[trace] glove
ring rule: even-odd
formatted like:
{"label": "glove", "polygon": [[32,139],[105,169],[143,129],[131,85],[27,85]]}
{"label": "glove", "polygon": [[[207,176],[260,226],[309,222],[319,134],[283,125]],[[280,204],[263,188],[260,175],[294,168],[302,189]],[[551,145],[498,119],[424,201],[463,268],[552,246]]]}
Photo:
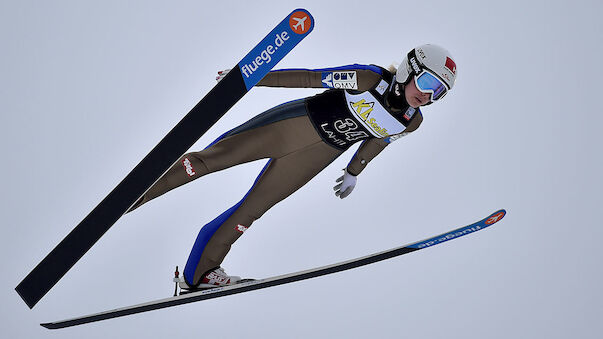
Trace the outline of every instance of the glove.
{"label": "glove", "polygon": [[216,79],[218,82],[224,78],[229,72],[232,69],[225,69],[227,70],[219,71],[218,72],[218,77],[217,75]]}
{"label": "glove", "polygon": [[353,190],[355,186],[357,181],[357,177],[348,173],[346,169],[344,169],[344,174],[339,178],[336,181],[338,184],[334,187],[335,195],[342,199],[348,196]]}

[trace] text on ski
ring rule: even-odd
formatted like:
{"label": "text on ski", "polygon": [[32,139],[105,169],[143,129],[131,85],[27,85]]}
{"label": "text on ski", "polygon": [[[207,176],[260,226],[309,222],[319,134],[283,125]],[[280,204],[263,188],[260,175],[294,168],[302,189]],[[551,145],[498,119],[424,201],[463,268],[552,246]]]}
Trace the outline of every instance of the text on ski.
{"label": "text on ski", "polygon": [[269,45],[263,50],[259,54],[250,64],[244,64],[241,70],[247,79],[258,69],[258,67],[265,63],[267,64],[271,62],[272,58],[271,55],[275,53],[278,48],[280,47],[290,38],[288,32],[284,31],[281,33],[275,35],[274,45]]}

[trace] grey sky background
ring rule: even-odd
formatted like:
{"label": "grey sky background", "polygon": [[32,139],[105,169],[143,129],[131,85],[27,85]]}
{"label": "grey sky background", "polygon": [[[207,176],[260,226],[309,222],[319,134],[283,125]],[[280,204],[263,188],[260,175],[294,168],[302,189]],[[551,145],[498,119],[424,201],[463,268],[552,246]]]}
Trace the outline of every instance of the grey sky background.
{"label": "grey sky background", "polygon": [[[276,2],[126,1],[1,1],[0,6],[0,139],[2,191],[0,209],[2,215],[0,311],[3,338],[163,338],[177,336],[224,338],[364,338],[368,337],[469,338],[599,338],[603,308],[600,241],[603,232],[599,218],[602,186],[601,128],[602,30],[600,1],[423,1],[282,1]],[[57,331],[45,330],[37,324],[171,296],[173,266],[183,266],[200,227],[237,202],[252,185],[264,162],[248,164],[211,175],[168,194],[121,219],[31,311],[13,290],[18,283],[151,149],[215,84],[216,71],[233,66],[292,9],[306,7],[316,19],[315,30],[275,68],[318,68],[356,63],[388,65],[416,45],[435,42],[448,48],[458,63],[458,80],[453,92],[441,103],[424,108],[424,123],[417,132],[390,145],[359,177],[355,192],[344,201],[333,196],[332,185],[357,148],[352,148],[301,190],[269,211],[236,244],[223,265],[230,274],[261,278],[338,262],[413,242],[478,220],[501,207],[507,209],[505,220],[490,229],[423,251],[351,271],[278,287]],[[192,148],[201,149],[225,131],[282,102],[315,94],[318,90],[255,88]]]}

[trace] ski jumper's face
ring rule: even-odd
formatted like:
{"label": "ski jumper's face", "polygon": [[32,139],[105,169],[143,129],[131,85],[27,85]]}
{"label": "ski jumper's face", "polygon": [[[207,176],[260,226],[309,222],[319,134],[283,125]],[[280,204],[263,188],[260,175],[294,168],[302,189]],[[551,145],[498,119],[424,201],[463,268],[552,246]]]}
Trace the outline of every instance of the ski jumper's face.
{"label": "ski jumper's face", "polygon": [[431,93],[424,93],[418,90],[415,83],[414,79],[412,79],[404,86],[404,92],[405,98],[409,105],[414,108],[418,108],[418,107],[429,103],[431,97]]}

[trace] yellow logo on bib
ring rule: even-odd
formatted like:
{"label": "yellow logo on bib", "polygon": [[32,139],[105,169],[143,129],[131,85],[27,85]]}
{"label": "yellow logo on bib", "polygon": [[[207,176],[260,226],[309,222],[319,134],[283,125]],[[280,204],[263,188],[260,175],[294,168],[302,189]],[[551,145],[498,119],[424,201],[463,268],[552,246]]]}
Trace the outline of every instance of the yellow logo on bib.
{"label": "yellow logo on bib", "polygon": [[375,102],[368,102],[368,104],[364,98],[356,102],[350,102],[352,109],[365,123],[369,127],[374,131],[379,134],[385,137],[389,135],[386,129],[379,126],[378,122],[373,118],[369,118],[370,114],[374,108]]}
{"label": "yellow logo on bib", "polygon": [[[370,114],[373,110],[374,104],[374,102],[366,103],[364,98],[357,102],[351,102],[352,109],[365,121],[367,120]],[[367,109],[365,110],[363,112],[363,109]]]}

